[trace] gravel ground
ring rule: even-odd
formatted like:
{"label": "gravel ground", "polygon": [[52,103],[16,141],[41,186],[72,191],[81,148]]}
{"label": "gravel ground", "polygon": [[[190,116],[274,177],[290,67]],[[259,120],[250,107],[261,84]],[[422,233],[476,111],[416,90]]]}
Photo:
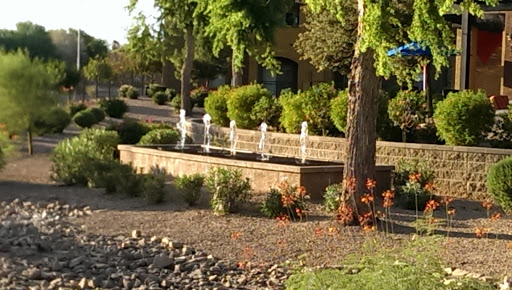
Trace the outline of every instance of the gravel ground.
{"label": "gravel ground", "polygon": [[[395,246],[414,236],[415,231],[412,223],[415,219],[415,212],[392,208],[393,234],[387,234],[382,231],[366,233],[355,227],[344,228],[323,211],[320,204],[311,203],[309,217],[301,222],[282,224],[274,220],[264,218],[258,211],[258,199],[254,200],[238,213],[222,217],[213,216],[208,207],[208,194],[204,193],[199,206],[189,208],[182,202],[169,181],[167,201],[160,205],[147,206],[142,200],[113,195],[104,195],[101,190],[73,187],[65,187],[54,184],[49,177],[50,168],[49,153],[52,147],[62,136],[36,138],[34,157],[29,157],[22,154],[11,160],[0,174],[0,201],[10,202],[16,198],[36,204],[58,201],[79,208],[89,206],[92,214],[74,218],[70,221],[85,235],[101,236],[108,240],[120,236],[128,237],[133,230],[138,230],[146,237],[166,237],[223,260],[235,263],[250,262],[256,265],[271,265],[287,261],[291,261],[309,266],[336,266],[347,254],[359,252],[362,245],[368,241],[376,242],[387,248]],[[497,278],[512,274],[512,230],[509,217],[491,220],[479,201],[455,200],[451,205],[457,210],[451,227],[438,226],[438,234],[449,235],[441,249],[447,261],[446,266]],[[177,117],[171,116],[163,109],[154,105],[146,97],[139,100],[130,100],[130,117],[158,120],[173,121]],[[475,228],[483,228],[489,233],[482,238],[476,238]],[[436,214],[440,219],[445,216],[444,210],[439,210]],[[66,136],[74,135],[77,130],[66,130]],[[494,213],[494,207],[489,214]]]}

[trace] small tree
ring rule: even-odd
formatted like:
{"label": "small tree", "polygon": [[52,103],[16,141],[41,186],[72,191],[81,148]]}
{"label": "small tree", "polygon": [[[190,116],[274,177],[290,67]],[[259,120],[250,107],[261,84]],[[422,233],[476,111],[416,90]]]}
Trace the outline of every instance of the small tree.
{"label": "small tree", "polygon": [[95,80],[95,94],[98,98],[98,89],[100,80],[109,80],[113,77],[113,72],[112,68],[108,62],[104,59],[95,58],[95,59],[90,60],[88,64],[84,68],[84,75],[90,80]]}
{"label": "small tree", "polygon": [[0,52],[0,105],[0,123],[4,123],[11,132],[21,132],[26,131],[28,139],[28,153],[32,156],[32,132],[34,124],[38,117],[55,105],[56,99],[52,91],[56,89],[56,85],[60,82],[63,74],[53,66],[48,65],[37,59],[33,60],[24,52],[19,51],[14,53],[10,53]]}
{"label": "small tree", "polygon": [[395,125],[399,126],[402,131],[402,141],[406,143],[406,133],[420,124],[425,122],[427,115],[427,106],[425,102],[425,96],[423,92],[415,91],[399,91],[395,98],[389,101],[388,112],[390,118]]}

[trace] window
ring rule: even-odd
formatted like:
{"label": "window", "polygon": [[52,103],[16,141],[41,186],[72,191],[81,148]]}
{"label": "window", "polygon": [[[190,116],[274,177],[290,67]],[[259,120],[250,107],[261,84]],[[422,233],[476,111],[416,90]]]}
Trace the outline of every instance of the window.
{"label": "window", "polygon": [[264,68],[260,66],[259,69],[259,82],[273,94],[271,95],[279,96],[282,90],[288,88],[295,92],[297,91],[297,82],[298,64],[292,60],[285,58],[277,58],[281,63],[281,68],[282,74],[279,74],[272,76],[269,71]]}
{"label": "window", "polygon": [[294,27],[298,27],[300,23],[299,19],[300,15],[300,8],[299,4],[295,3],[293,5],[287,13],[286,12],[285,21],[286,25]]}

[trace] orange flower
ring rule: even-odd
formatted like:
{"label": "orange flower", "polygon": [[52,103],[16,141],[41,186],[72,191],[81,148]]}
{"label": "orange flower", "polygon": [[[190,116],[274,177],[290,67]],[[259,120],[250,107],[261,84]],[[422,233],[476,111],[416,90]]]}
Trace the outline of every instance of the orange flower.
{"label": "orange flower", "polygon": [[488,210],[490,210],[492,208],[493,204],[491,202],[485,201],[483,203],[482,201],[482,206]]}
{"label": "orange flower", "polygon": [[349,225],[353,222],[354,218],[354,213],[352,207],[350,206],[345,202],[341,203],[338,209],[337,218],[343,225]]}
{"label": "orange flower", "polygon": [[436,209],[439,205],[440,204],[436,201],[434,200],[431,200],[427,201],[427,202],[425,206],[425,210],[423,211],[432,211],[436,210]]}
{"label": "orange flower", "polygon": [[364,194],[361,198],[361,202],[362,202],[366,204],[368,204],[374,200],[373,196],[367,193],[368,194]]}
{"label": "orange flower", "polygon": [[297,192],[300,197],[304,197],[306,194],[306,188],[304,186],[300,186],[297,190]]}
{"label": "orange flower", "polygon": [[240,261],[237,263],[238,268],[245,269],[246,267],[246,262]]}
{"label": "orange flower", "polygon": [[502,214],[497,212],[495,213],[491,216],[491,220],[495,221],[500,219],[502,215],[500,215]]}
{"label": "orange flower", "polygon": [[393,199],[395,197],[394,193],[390,190],[385,191],[382,195],[385,198]]}
{"label": "orange flower", "polygon": [[281,197],[281,201],[284,207],[289,207],[295,203],[296,198],[294,196],[287,194],[282,194]]}
{"label": "orange flower", "polygon": [[327,232],[329,235],[333,235],[337,233],[339,231],[334,227],[329,227],[327,228]]}
{"label": "orange flower", "polygon": [[435,189],[433,184],[429,182],[428,182],[424,185],[424,189],[430,192],[434,191],[434,189]]}
{"label": "orange flower", "polygon": [[421,173],[417,173],[415,174],[410,174],[409,177],[409,181],[412,182],[419,182],[420,176],[421,178]]}
{"label": "orange flower", "polygon": [[303,211],[303,210],[299,208],[295,208],[295,213],[296,211],[297,216],[302,217]]}
{"label": "orange flower", "polygon": [[347,191],[351,192],[355,191],[356,183],[356,178],[354,177],[348,177],[343,181],[345,182],[345,186],[344,187]]}
{"label": "orange flower", "polygon": [[373,190],[371,189],[375,188],[376,184],[376,181],[372,179],[368,178],[367,177],[366,184],[366,188],[369,190]]}
{"label": "orange flower", "polygon": [[448,215],[452,216],[455,215],[456,209],[454,208],[452,209],[451,209],[447,211]]}
{"label": "orange flower", "polygon": [[376,227],[372,225],[364,225],[363,227],[363,231],[368,232],[375,231],[376,229]]}
{"label": "orange flower", "polygon": [[446,205],[447,206],[454,200],[453,197],[445,196],[441,199],[441,203]]}
{"label": "orange flower", "polygon": [[476,237],[481,238],[488,232],[488,229],[483,228],[479,227],[478,227],[476,228],[475,229],[475,233]]}
{"label": "orange flower", "polygon": [[231,237],[234,241],[235,240],[242,234],[239,232],[234,232],[232,234],[231,232]]}
{"label": "orange flower", "polygon": [[391,190],[386,190],[382,195],[384,198],[383,203],[383,207],[388,208],[392,206],[393,204],[393,199],[395,195],[394,194]]}
{"label": "orange flower", "polygon": [[322,228],[318,228],[318,227],[314,229],[314,232],[316,236],[321,236],[323,234],[323,230]]}
{"label": "orange flower", "polygon": [[289,220],[289,219],[288,215],[284,214],[281,215],[276,218],[280,226],[285,226]]}

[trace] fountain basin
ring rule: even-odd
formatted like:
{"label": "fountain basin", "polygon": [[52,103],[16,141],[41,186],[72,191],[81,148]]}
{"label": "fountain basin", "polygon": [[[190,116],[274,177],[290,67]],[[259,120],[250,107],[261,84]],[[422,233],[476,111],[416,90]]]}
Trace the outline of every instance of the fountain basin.
{"label": "fountain basin", "polygon": [[[243,177],[249,178],[252,188],[257,192],[266,192],[272,187],[276,187],[285,179],[292,184],[305,187],[312,198],[318,199],[322,198],[323,193],[328,185],[341,182],[343,170],[343,163],[313,160],[307,160],[306,164],[299,163],[298,159],[291,157],[273,156],[267,161],[258,160],[259,154],[246,151],[237,151],[236,158],[228,155],[230,151],[212,147],[210,153],[199,153],[201,146],[188,146],[183,150],[178,150],[171,146],[162,146],[148,147],[129,145],[118,145],[121,162],[131,165],[138,170],[148,173],[151,167],[156,166],[165,169],[171,176],[180,176],[198,173],[206,174],[211,167],[221,167],[238,169],[242,171]],[[381,192],[391,187],[391,173],[394,168],[393,166],[377,166],[376,174],[377,186],[377,192]]]}

